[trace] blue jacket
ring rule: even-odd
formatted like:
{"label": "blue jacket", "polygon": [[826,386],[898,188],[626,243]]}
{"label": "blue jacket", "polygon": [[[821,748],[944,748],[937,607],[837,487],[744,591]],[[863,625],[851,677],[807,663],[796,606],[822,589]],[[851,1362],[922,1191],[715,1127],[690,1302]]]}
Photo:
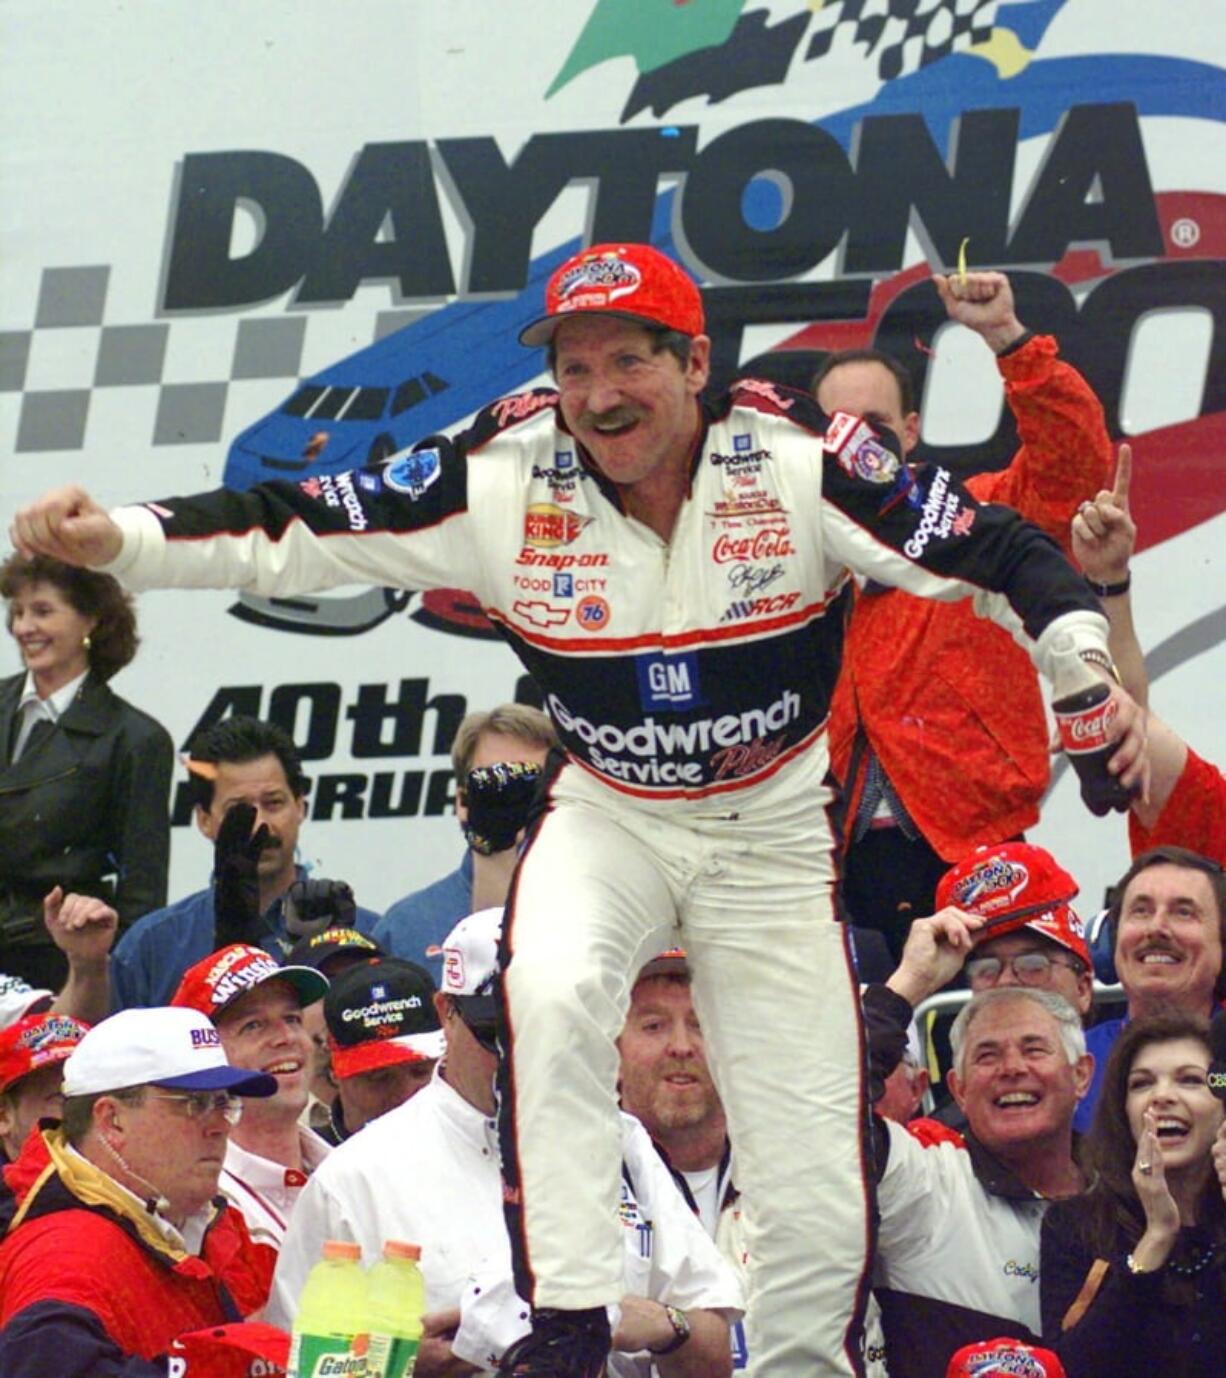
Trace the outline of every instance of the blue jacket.
{"label": "blue jacket", "polygon": [[1102,1087],[1106,1065],[1113,1046],[1127,1021],[1124,1017],[1099,1022],[1086,1031],[1087,1051],[1093,1055],[1095,1062],[1092,1080],[1086,1094],[1078,1104],[1074,1115],[1073,1126],[1077,1133],[1084,1134],[1089,1131]]}
{"label": "blue jacket", "polygon": [[[186,969],[216,949],[214,893],[211,886],[142,917],[123,935],[113,952],[111,962],[112,1012],[135,1006],[167,1005]],[[285,931],[282,900],[278,898],[263,915],[265,931],[252,939],[283,962],[295,939]],[[355,926],[365,935],[371,935],[380,917],[373,911],[358,906]]]}
{"label": "blue jacket", "polygon": [[413,961],[426,967],[440,986],[442,978],[442,955],[426,956],[427,948],[441,945],[457,923],[472,912],[473,859],[471,851],[466,851],[461,864],[457,870],[426,887],[408,895],[391,905],[373,931],[373,939],[390,955]]}

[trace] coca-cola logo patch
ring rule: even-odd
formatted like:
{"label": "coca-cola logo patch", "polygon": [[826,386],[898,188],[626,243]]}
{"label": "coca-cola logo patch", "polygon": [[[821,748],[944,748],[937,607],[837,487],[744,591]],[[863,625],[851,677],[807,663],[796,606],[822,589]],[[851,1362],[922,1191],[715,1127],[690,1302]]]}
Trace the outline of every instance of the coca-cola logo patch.
{"label": "coca-cola logo patch", "polygon": [[1108,698],[1099,704],[1079,712],[1056,714],[1063,750],[1070,755],[1089,754],[1102,749],[1109,744],[1109,729],[1119,709],[1114,698]]}
{"label": "coca-cola logo patch", "polygon": [[712,559],[717,565],[735,562],[756,562],[789,556],[795,553],[788,528],[766,527],[749,536],[733,536],[725,533],[719,536],[712,549]]}

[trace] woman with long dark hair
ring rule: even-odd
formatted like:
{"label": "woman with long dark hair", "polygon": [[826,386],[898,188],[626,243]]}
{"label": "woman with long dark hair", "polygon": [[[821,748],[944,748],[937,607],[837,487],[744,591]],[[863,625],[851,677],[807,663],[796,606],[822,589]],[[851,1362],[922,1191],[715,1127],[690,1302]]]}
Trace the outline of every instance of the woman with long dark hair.
{"label": "woman with long dark hair", "polygon": [[1085,1155],[1092,1185],[1084,1195],[1052,1205],[1042,1225],[1040,1277],[1044,1338],[1059,1351],[1070,1378],[1201,1378],[1221,1371],[1226,1353],[1226,1201],[1213,1164],[1212,1149],[1223,1130],[1225,1109],[1209,1088],[1210,1047],[1205,1019],[1171,1011],[1138,1019],[1127,1024],[1112,1050]]}
{"label": "woman with long dark hair", "polygon": [[44,557],[13,556],[0,567],[0,594],[7,604],[7,623],[26,670],[0,682],[0,935],[4,969],[39,986],[59,989],[67,966],[43,925],[42,898],[55,887],[104,898],[118,910],[121,925],[165,904],[169,853],[169,794],[174,755],[172,739],[160,724],[113,693],[106,682],[134,657],[139,641],[131,601],[112,577]]}

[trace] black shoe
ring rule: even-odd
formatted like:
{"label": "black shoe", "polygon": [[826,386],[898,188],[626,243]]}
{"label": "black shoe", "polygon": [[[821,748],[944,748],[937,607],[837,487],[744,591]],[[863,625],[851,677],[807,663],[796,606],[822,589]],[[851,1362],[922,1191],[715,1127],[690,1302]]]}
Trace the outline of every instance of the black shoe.
{"label": "black shoe", "polygon": [[603,1307],[578,1311],[546,1309],[533,1311],[533,1330],[509,1348],[502,1357],[499,1373],[507,1378],[602,1378],[611,1346],[611,1337],[607,1313]]}

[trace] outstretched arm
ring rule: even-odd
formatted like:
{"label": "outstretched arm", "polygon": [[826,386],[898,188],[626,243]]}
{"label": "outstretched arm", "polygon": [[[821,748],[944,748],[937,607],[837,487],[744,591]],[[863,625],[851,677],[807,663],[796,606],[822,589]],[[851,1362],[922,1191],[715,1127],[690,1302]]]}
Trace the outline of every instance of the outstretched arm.
{"label": "outstretched arm", "polygon": [[10,527],[10,537],[19,554],[28,557],[41,553],[74,566],[94,567],[109,563],[119,556],[123,542],[121,529],[107,512],[80,486],[71,485],[51,490],[17,513]]}
{"label": "outstretched arm", "polygon": [[1020,447],[1006,468],[974,475],[967,484],[978,500],[1007,503],[1058,541],[1067,554],[1070,522],[1078,504],[1107,484],[1112,451],[1101,403],[1078,370],[1060,356],[1057,342],[1051,335],[1031,335],[1016,315],[1010,281],[1001,273],[974,273],[933,280],[949,317],[977,333],[996,358],[1005,389],[1005,397],[1016,424]]}
{"label": "outstretched arm", "polygon": [[1082,503],[1071,525],[1073,556],[1100,598],[1110,625],[1108,645],[1124,686],[1139,705],[1148,708],[1148,680],[1143,655],[1133,621],[1130,594],[1130,562],[1135,550],[1137,529],[1130,512],[1129,497],[1132,469],[1131,447],[1125,443],[1120,445],[1113,486],[1098,492],[1093,500]]}

